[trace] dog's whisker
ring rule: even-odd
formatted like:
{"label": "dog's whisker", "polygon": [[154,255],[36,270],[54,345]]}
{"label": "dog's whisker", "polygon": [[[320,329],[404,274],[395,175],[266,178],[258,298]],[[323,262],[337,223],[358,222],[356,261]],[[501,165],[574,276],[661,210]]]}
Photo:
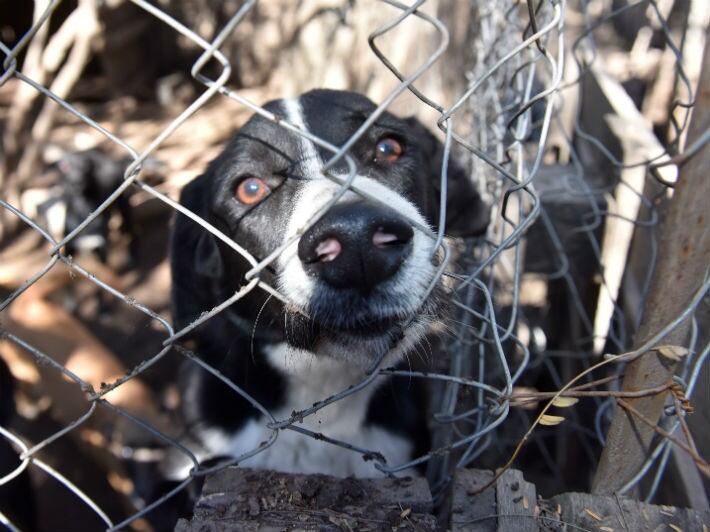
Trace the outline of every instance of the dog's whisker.
{"label": "dog's whisker", "polygon": [[273,297],[270,293],[260,308],[258,312],[252,328],[252,331],[250,341],[250,351],[252,362],[256,363],[254,348],[254,341],[256,333],[258,323],[263,311],[270,300]]}
{"label": "dog's whisker", "polygon": [[419,341],[418,346],[417,352],[419,355],[419,349],[422,349],[424,355],[421,360],[427,367],[430,363],[433,358],[433,349],[431,344],[428,338],[425,336]]}
{"label": "dog's whisker", "polygon": [[288,311],[284,311],[283,316],[284,314],[284,333],[286,337],[287,343],[290,345],[294,343],[291,341],[290,340],[288,332],[288,323],[289,313]]}

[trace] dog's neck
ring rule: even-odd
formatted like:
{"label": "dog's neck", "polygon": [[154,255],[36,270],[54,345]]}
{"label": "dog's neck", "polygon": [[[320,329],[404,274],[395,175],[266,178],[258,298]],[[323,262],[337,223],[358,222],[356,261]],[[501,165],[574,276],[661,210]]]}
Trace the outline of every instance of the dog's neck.
{"label": "dog's neck", "polygon": [[[281,343],[265,347],[264,352],[269,363],[281,372],[287,382],[287,408],[300,410],[346,390],[364,380],[367,376],[365,368],[348,362],[294,348],[285,343]],[[377,381],[352,395],[350,400],[345,402],[350,410],[348,416],[351,421],[355,418],[360,420],[364,419],[368,402],[377,387]],[[343,403],[337,401],[323,409],[316,416],[322,423],[324,415],[331,421],[337,421]],[[358,411],[353,411],[353,406]]]}
{"label": "dog's neck", "polygon": [[[375,381],[345,397],[331,403],[293,424],[316,434],[315,438],[295,431],[281,430],[274,444],[263,451],[245,460],[244,465],[257,468],[292,472],[325,473],[343,477],[347,476],[370,477],[381,475],[371,462],[363,459],[361,454],[334,444],[319,441],[318,434],[362,449],[380,452],[392,464],[401,464],[411,459],[414,444],[405,437],[368,421],[368,409],[374,394],[386,383],[387,378],[376,378]],[[282,404],[269,411],[279,421],[289,418],[295,413],[344,390],[366,378],[366,369],[351,363],[293,348],[285,343],[264,345],[261,350],[267,363],[280,373],[286,384],[285,396]],[[233,433],[217,427],[211,427],[201,433],[202,448],[195,451],[199,459],[220,455],[240,456],[256,448],[269,438],[270,432],[266,427],[268,419],[262,417],[248,420]],[[184,476],[191,464],[186,464],[180,474]]]}

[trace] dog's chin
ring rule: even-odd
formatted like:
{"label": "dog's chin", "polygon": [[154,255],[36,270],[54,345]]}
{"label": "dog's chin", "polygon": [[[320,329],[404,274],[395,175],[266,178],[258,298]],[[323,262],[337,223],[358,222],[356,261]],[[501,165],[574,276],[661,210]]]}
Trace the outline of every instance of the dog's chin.
{"label": "dog's chin", "polygon": [[416,346],[439,318],[442,310],[440,293],[442,288],[438,283],[423,301],[413,296],[414,289],[404,296],[390,285],[379,286],[366,295],[352,289],[335,289],[319,282],[301,305],[293,301],[284,305],[284,339],[294,348],[313,353],[318,357],[327,357],[370,368],[376,361],[383,367],[394,365]]}
{"label": "dog's chin", "polygon": [[286,310],[285,323],[286,343],[297,349],[309,351],[317,355],[336,359],[359,366],[368,367],[377,360],[382,360],[381,364],[390,365],[394,363],[420,339],[428,327],[421,317],[414,321],[401,317],[382,317],[360,318],[357,322],[350,320],[342,320],[338,322],[319,320],[317,316],[308,317],[296,310]]}

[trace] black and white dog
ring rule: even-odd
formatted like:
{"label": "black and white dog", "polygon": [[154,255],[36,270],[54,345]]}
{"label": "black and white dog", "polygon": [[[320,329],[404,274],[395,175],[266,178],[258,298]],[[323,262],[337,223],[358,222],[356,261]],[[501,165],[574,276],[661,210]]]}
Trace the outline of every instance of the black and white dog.
{"label": "black and white dog", "polygon": [[[127,158],[116,160],[95,148],[84,151],[64,153],[60,159],[49,168],[58,170],[59,176],[57,193],[39,209],[44,212],[48,225],[58,238],[62,238],[74,230],[101,205],[116,188],[122,184],[124,172],[133,159]],[[118,212],[121,217],[121,230],[134,240],[134,230],[129,201],[130,190],[119,196],[107,210],[98,216],[78,235],[66,245],[66,254],[75,255],[82,252],[92,252],[103,262],[107,261],[109,242],[109,219],[112,212]]]}
{"label": "black and white dog", "polygon": [[[191,332],[189,339],[195,353],[242,388],[280,420],[365,379],[367,366],[386,353],[381,367],[403,366],[440,314],[441,285],[425,297],[437,269],[434,240],[416,227],[437,227],[442,146],[418,121],[383,113],[349,151],[359,167],[353,185],[379,201],[368,200],[350,190],[262,273],[262,280],[278,288],[286,303],[258,288]],[[340,188],[320,171],[332,153],[262,117],[254,116],[245,124],[206,172],[183,189],[180,203],[212,224],[260,260],[298,234]],[[402,464],[428,450],[426,407],[417,379],[379,376],[371,385],[304,418],[300,426],[351,445],[381,453],[390,465]],[[186,216],[177,216],[172,243],[173,311],[176,331],[230,297],[244,284],[249,261]],[[269,437],[268,419],[224,383],[192,362],[185,369],[181,383],[183,411],[194,453],[200,459],[216,456],[236,456],[256,448]],[[294,99],[271,101],[265,109],[337,147],[343,145],[375,109],[373,102],[352,92],[314,90]],[[243,462],[245,466],[293,472],[369,477],[379,473],[361,454],[290,430],[282,430],[273,445]],[[452,163],[448,169],[447,235],[479,235],[487,225],[488,212],[469,177]],[[330,172],[344,179],[349,174],[343,162]]]}

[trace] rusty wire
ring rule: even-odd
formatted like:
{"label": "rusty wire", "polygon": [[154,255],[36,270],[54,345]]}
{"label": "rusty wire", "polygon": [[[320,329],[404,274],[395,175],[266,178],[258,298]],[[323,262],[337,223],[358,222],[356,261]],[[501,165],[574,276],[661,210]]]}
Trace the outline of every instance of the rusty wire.
{"label": "rusty wire", "polygon": [[[293,430],[364,455],[377,456],[378,449],[364,449],[316,434],[297,425],[297,421],[369,385],[380,377],[397,373],[375,361],[362,382],[279,420],[239,387],[178,343],[182,336],[256,289],[282,299],[277,289],[261,279],[259,274],[350,189],[377,202],[352,184],[357,168],[347,151],[400,94],[407,90],[440,114],[437,125],[445,134],[445,156],[441,174],[441,190],[445,200],[448,158],[453,150],[462,153],[492,208],[491,225],[484,240],[465,244],[457,270],[449,266],[452,251],[441,230],[437,233],[412,221],[412,225],[431,238],[443,259],[429,291],[446,275],[453,283],[451,296],[456,318],[444,343],[450,358],[444,373],[405,372],[410,376],[441,384],[440,400],[433,413],[433,430],[444,434],[439,447],[407,464],[388,464],[375,459],[374,466],[384,473],[396,473],[431,460],[429,472],[435,494],[442,497],[453,468],[470,466],[489,448],[510,414],[515,385],[533,368],[545,367],[558,390],[566,384],[549,360],[553,357],[584,361],[584,367],[593,366],[594,318],[585,306],[571,265],[573,258],[541,197],[536,180],[543,166],[551,127],[557,127],[570,154],[569,170],[558,182],[561,191],[584,200],[588,208],[572,232],[587,238],[605,291],[607,285],[601,270],[602,248],[598,231],[607,216],[620,216],[601,205],[598,199],[611,191],[609,185],[595,186],[583,178],[587,169],[568,133],[588,144],[617,171],[638,166],[665,187],[674,185],[658,174],[662,167],[680,165],[700,151],[710,138],[707,132],[684,151],[679,139],[688,126],[688,112],[680,122],[672,120],[673,134],[666,151],[631,163],[620,160],[603,142],[584,130],[577,115],[572,133],[558,127],[565,104],[563,90],[580,85],[582,76],[600,60],[594,32],[632,8],[649,2],[632,3],[623,8],[592,15],[586,0],[574,5],[585,20],[582,32],[568,33],[567,0],[540,0],[535,7],[529,1],[526,15],[515,0],[487,0],[478,2],[472,65],[466,75],[468,88],[447,107],[419,92],[414,83],[429,70],[449,46],[449,31],[440,20],[417,9],[427,0],[418,0],[410,5],[391,0],[383,0],[401,13],[372,31],[369,41],[373,54],[401,81],[346,144],[337,147],[277,117],[226,85],[231,72],[230,59],[219,50],[257,1],[244,2],[211,43],[151,3],[131,0],[149,16],[154,16],[203,50],[190,72],[205,90],[141,152],[20,71],[17,58],[61,1],[52,0],[33,28],[11,49],[0,42],[4,57],[0,86],[12,77],[30,86],[97,131],[131,157],[123,183],[80,226],[59,241],[17,207],[0,198],[0,206],[42,236],[51,245],[46,265],[0,303],[0,312],[60,263],[154,321],[164,332],[162,348],[122,377],[97,390],[31,344],[31,340],[6,333],[3,337],[31,353],[37,362],[63,374],[86,394],[86,414],[32,447],[2,426],[0,434],[17,448],[20,466],[0,480],[0,486],[9,483],[27,467],[39,467],[67,487],[112,530],[124,528],[187,486],[193,478],[242,461],[274,444],[281,430]],[[332,153],[322,173],[341,186],[337,193],[296,236],[261,259],[142,179],[142,163],[211,98],[228,98],[297,135],[305,137]],[[251,264],[244,287],[179,332],[150,308],[125,295],[74,262],[61,251],[129,187],[139,187],[213,234]],[[253,450],[212,467],[202,467],[192,453],[178,441],[109,402],[104,396],[167,356],[181,355],[219,378],[268,418],[269,439]],[[186,456],[194,464],[189,477],[170,492],[114,524],[90,497],[34,455],[88,420],[100,408],[113,410]],[[524,234],[536,223],[553,249],[555,268],[542,274],[547,282],[562,281],[580,330],[571,346],[554,354],[535,347],[519,333],[524,310],[520,300],[524,273]],[[439,41],[436,50],[405,77],[377,46],[376,39],[411,17],[417,17],[433,27]],[[673,109],[694,106],[693,87],[684,71],[682,52],[656,2],[651,1],[658,29],[677,58],[676,72],[689,97],[674,100]],[[612,398],[595,397],[596,423],[585,430],[580,421],[570,418],[570,427],[589,449],[603,441]],[[695,323],[686,361],[679,378],[689,398],[710,350],[710,345],[700,345]],[[619,354],[628,351],[635,324],[625,324],[622,309],[615,299],[605,349]],[[653,497],[666,467],[671,445],[662,439],[640,472],[623,489],[631,489],[655,466],[655,479],[646,499]],[[625,220],[652,239],[649,276],[656,259],[655,241],[658,218],[650,197],[640,196],[645,218]],[[678,428],[680,412],[670,409],[662,423],[671,434]],[[344,180],[327,173],[339,160],[345,160],[350,173]],[[213,79],[202,72],[208,61],[216,60],[222,71]],[[577,65],[579,76],[572,79],[563,77],[571,58]],[[696,298],[685,311],[691,315],[701,299]],[[462,389],[469,389],[472,400],[462,401]],[[15,526],[0,514],[0,521],[11,529]],[[501,311],[503,298],[508,311]]]}

